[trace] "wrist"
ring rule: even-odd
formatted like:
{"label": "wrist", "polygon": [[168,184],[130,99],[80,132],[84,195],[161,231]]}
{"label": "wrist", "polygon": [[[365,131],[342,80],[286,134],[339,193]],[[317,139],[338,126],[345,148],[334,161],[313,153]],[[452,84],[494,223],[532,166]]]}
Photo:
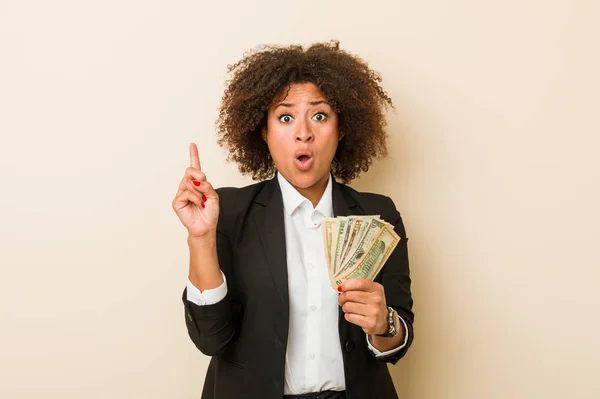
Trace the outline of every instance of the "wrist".
{"label": "wrist", "polygon": [[221,271],[219,265],[216,241],[216,232],[199,237],[188,237],[188,242],[190,258],[189,271],[189,278],[193,285],[198,288],[201,292],[207,289],[211,289],[219,287],[223,282]]}
{"label": "wrist", "polygon": [[386,316],[385,320],[378,329],[376,333],[372,335],[381,337],[384,336],[389,330],[389,326],[387,314],[387,309],[386,312]]}
{"label": "wrist", "polygon": [[208,233],[202,236],[194,236],[188,235],[187,242],[191,250],[198,248],[208,248],[216,246],[216,230]]}

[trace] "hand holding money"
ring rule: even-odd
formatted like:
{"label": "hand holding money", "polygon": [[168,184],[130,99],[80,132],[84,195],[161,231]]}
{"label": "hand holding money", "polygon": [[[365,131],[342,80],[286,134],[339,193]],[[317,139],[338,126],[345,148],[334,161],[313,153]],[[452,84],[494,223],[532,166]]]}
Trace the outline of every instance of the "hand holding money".
{"label": "hand holding money", "polygon": [[326,259],[328,266],[329,276],[332,288],[337,289],[344,281],[352,279],[367,279],[373,281],[401,239],[395,232],[392,225],[382,220],[376,215],[361,216],[327,218],[323,220],[323,235]]}
{"label": "hand holding money", "polygon": [[386,333],[388,329],[388,314],[384,291],[384,287],[380,284],[366,279],[353,279],[341,284],[342,292],[337,299],[344,312],[344,316],[347,321],[352,323],[361,327],[366,334],[373,335]]}

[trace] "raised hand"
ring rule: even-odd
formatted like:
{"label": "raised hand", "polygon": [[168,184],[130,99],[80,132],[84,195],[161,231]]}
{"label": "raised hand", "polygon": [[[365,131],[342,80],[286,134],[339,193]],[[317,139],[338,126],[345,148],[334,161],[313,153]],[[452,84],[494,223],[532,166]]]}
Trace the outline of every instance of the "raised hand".
{"label": "raised hand", "polygon": [[197,147],[194,143],[190,143],[189,151],[190,153],[190,167],[187,168],[184,176],[180,184],[175,198],[172,202],[172,207],[181,221],[188,231],[189,235],[188,239],[200,239],[207,238],[215,233],[219,214],[219,200],[218,195],[212,186],[207,180],[205,175],[201,170],[201,166]]}

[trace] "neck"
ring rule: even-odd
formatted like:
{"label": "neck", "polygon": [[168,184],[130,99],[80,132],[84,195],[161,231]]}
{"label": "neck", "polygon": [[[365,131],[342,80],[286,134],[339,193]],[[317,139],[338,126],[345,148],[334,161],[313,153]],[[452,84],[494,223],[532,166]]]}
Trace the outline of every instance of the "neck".
{"label": "neck", "polygon": [[312,203],[315,208],[321,199],[326,188],[328,183],[328,180],[330,177],[328,173],[326,176],[318,181],[312,186],[307,188],[303,188],[295,187],[298,192]]}

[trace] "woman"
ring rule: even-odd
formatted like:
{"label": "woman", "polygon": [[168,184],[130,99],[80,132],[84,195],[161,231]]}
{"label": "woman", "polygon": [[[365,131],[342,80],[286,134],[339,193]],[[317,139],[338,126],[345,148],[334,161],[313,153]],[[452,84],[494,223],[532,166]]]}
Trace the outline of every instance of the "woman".
{"label": "woman", "polygon": [[[190,163],[172,206],[189,233],[190,265],[188,283],[183,295],[189,337],[201,352],[211,357],[202,397],[218,399],[345,398],[398,398],[385,363],[396,363],[407,351],[413,339],[413,313],[405,229],[392,200],[382,195],[358,192],[344,185],[369,168],[373,158],[386,155],[383,108],[393,103],[379,84],[381,79],[363,60],[340,49],[338,42],[316,44],[305,50],[298,46],[260,48],[228,68],[233,75],[226,88],[218,122],[219,143],[229,151],[229,158],[238,163],[240,171],[262,182],[241,188],[213,188],[201,167],[196,144],[190,144]],[[374,281],[359,279],[345,281],[336,292],[330,285],[323,246],[321,221],[325,218],[347,215],[377,215],[393,225],[401,240]]]}

